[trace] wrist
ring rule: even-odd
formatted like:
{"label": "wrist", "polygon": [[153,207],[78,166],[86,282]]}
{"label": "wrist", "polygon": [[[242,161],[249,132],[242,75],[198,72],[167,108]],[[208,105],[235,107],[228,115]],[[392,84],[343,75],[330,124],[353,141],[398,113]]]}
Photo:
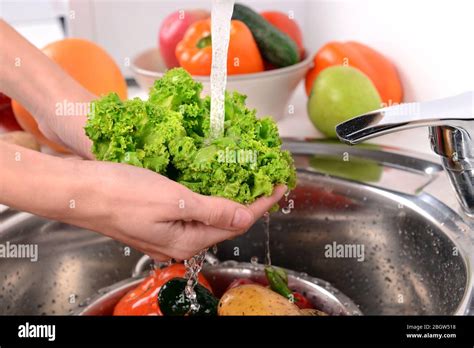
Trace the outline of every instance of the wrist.
{"label": "wrist", "polygon": [[86,135],[84,129],[90,109],[91,102],[97,97],[79,85],[73,85],[63,91],[58,91],[51,96],[51,103],[49,109],[51,111],[44,113],[43,122],[40,126],[40,130],[44,131],[46,136],[50,133],[60,142],[82,157],[90,159],[94,158],[90,151],[92,144]]}
{"label": "wrist", "polygon": [[63,215],[66,211],[67,205],[65,201],[69,191],[67,176],[72,175],[73,171],[71,163],[62,159],[47,155],[18,146],[0,142],[1,155],[0,158],[0,165],[3,169],[0,178],[0,193],[1,203],[12,207],[19,210],[26,211],[49,218],[53,218]]}

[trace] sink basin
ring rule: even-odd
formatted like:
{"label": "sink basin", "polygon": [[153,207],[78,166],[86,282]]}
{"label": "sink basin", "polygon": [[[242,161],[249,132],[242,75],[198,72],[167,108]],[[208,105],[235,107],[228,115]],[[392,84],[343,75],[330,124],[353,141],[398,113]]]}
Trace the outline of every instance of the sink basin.
{"label": "sink basin", "polygon": [[[272,215],[270,223],[272,264],[327,281],[351,299],[364,314],[386,315],[391,314],[469,314],[473,283],[472,221],[459,212],[447,180],[439,164],[374,146],[350,147],[338,144],[289,141],[284,144],[293,153],[298,170],[298,186],[281,205],[286,209]],[[142,254],[106,237],[81,229],[3,207],[0,213],[0,244],[38,244],[39,257],[35,263],[27,259],[5,258],[0,261],[0,314],[65,314],[75,312],[102,289],[130,277]],[[259,221],[246,235],[218,245],[216,257],[220,260],[233,260],[246,263],[256,256],[261,263],[264,259],[264,241],[263,222]]]}

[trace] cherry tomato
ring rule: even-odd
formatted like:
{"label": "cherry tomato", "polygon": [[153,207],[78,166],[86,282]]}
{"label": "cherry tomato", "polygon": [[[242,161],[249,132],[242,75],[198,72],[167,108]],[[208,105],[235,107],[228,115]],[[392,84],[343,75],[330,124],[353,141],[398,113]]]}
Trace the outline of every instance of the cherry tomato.
{"label": "cherry tomato", "polygon": [[301,309],[312,309],[314,308],[310,301],[303,295],[297,292],[293,292],[294,300],[294,304],[295,304]]}

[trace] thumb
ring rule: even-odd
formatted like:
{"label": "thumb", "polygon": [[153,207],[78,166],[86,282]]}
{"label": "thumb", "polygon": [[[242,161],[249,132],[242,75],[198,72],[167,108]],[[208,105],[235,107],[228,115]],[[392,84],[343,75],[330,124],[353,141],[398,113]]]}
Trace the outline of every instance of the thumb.
{"label": "thumb", "polygon": [[194,193],[191,205],[187,210],[189,219],[201,222],[207,225],[213,226],[221,229],[232,230],[243,230],[247,229],[255,222],[256,218],[250,209],[243,205],[224,198],[207,196]]}

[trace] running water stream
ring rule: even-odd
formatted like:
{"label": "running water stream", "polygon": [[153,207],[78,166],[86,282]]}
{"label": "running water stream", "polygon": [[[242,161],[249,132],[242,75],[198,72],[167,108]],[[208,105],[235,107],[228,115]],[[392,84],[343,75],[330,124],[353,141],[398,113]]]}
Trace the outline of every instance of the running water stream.
{"label": "running water stream", "polygon": [[220,137],[224,134],[225,102],[225,93],[227,78],[227,56],[229,43],[231,20],[234,4],[234,0],[213,0],[211,15],[212,62],[210,77],[211,87],[210,129],[211,133],[211,140]]}
{"label": "running water stream", "polygon": [[[224,135],[225,103],[225,93],[227,78],[227,56],[229,41],[231,20],[234,4],[234,0],[213,0],[212,4],[211,19],[212,60],[210,80],[211,84],[210,132],[210,141]],[[190,300],[190,314],[199,310],[199,306],[194,289],[198,281],[198,276],[204,262],[205,256],[208,249],[204,249],[190,259],[185,261],[187,284],[185,290],[186,297]]]}
{"label": "running water stream", "polygon": [[[264,242],[265,252],[264,265],[267,266],[271,266],[272,264],[271,260],[270,239],[270,214],[271,213],[267,212],[263,215],[263,222]],[[290,192],[291,191],[287,191],[284,195],[285,205],[281,210],[284,214],[288,214],[291,212],[291,208],[286,205],[288,203],[288,199]],[[256,261],[255,259],[254,263],[257,263],[258,259]]]}
{"label": "running water stream", "polygon": [[271,213],[267,212],[263,215],[263,223],[265,242],[265,255],[264,264],[267,266],[271,266],[271,262],[270,243],[270,214]]}

